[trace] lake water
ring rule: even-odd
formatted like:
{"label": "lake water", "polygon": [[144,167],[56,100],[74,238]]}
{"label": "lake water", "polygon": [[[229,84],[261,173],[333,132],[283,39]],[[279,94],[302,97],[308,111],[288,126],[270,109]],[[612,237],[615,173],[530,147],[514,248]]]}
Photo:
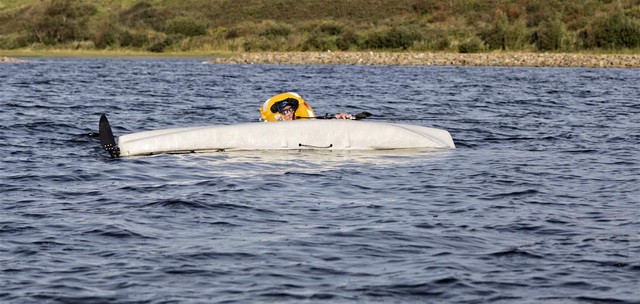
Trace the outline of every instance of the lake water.
{"label": "lake water", "polygon": [[[75,59],[41,58],[26,64],[0,64],[0,283],[0,303],[454,303],[640,303],[640,69],[224,65],[203,65],[204,59]],[[231,152],[110,159],[96,136],[100,114],[107,113],[116,135],[154,129],[257,121],[262,101],[286,90],[300,93],[318,113],[364,112],[409,119],[396,122],[432,126],[450,131],[458,149],[446,150],[362,152],[319,151],[261,152]]]}

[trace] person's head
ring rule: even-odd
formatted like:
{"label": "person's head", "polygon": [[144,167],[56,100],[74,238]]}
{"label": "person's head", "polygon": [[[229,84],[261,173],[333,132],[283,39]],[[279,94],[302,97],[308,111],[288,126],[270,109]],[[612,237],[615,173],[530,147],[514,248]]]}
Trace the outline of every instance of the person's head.
{"label": "person's head", "polygon": [[282,120],[294,120],[295,118],[294,113],[295,115],[295,109],[289,105],[288,105],[280,112],[283,116],[282,115]]}
{"label": "person's head", "polygon": [[274,113],[278,113],[281,115],[279,120],[295,120],[295,113],[298,108],[299,103],[297,99],[292,98],[288,98],[277,102],[272,105],[271,110]]}

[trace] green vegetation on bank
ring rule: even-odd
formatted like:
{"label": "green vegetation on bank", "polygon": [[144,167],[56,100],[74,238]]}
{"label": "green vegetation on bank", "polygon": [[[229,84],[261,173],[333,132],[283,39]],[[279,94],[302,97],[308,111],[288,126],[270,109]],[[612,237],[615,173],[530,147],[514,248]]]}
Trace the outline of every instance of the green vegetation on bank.
{"label": "green vegetation on bank", "polygon": [[444,0],[308,0],[302,1],[282,0],[0,0],[0,50],[39,52],[51,50],[74,50],[103,53],[118,52],[130,53],[151,52],[163,54],[256,51],[315,51],[336,50],[353,51],[374,50],[397,51],[439,51],[469,53],[492,51],[532,51],[637,53],[640,48],[640,0]]}

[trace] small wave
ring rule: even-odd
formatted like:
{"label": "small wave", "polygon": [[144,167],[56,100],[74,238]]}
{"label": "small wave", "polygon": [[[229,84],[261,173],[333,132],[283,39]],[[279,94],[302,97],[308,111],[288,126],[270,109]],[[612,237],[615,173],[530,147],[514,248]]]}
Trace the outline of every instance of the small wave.
{"label": "small wave", "polygon": [[10,224],[8,224],[0,226],[0,235],[5,234],[12,235],[25,232],[31,230],[37,229],[36,227],[28,225],[22,225],[14,223]]}
{"label": "small wave", "polygon": [[85,292],[89,291],[82,288],[75,288],[63,285],[48,287],[57,290],[48,292],[46,291],[37,293],[29,296],[38,302],[45,302],[52,301],[56,303],[118,303],[122,301],[122,296],[77,296],[61,295],[61,293],[67,293],[65,294]]}
{"label": "small wave", "polygon": [[175,258],[191,261],[196,260],[214,260],[219,259],[242,260],[246,260],[257,259],[261,256],[255,254],[244,252],[229,252],[209,251],[204,252],[199,252],[187,254],[182,254]]}
{"label": "small wave", "polygon": [[152,237],[146,236],[142,234],[133,231],[129,229],[124,228],[113,225],[109,225],[102,228],[97,228],[86,231],[81,234],[86,235],[96,235],[104,237],[116,238],[120,239],[135,238],[152,239]]}
{"label": "small wave", "polygon": [[196,209],[217,210],[238,211],[247,210],[264,213],[273,213],[266,209],[262,208],[258,208],[248,205],[236,203],[215,203],[196,201],[192,201],[177,199],[170,199],[168,200],[164,200],[148,203],[140,207],[160,207],[170,209],[191,209],[198,210]]}
{"label": "small wave", "polygon": [[203,269],[197,268],[197,266],[184,266],[180,267],[176,267],[166,268],[162,270],[165,274],[174,275],[186,275],[193,276],[202,275],[209,276],[220,275],[224,275],[228,273],[224,272],[214,271]]}
{"label": "small wave", "polygon": [[541,138],[531,137],[487,137],[483,139],[486,141],[521,141],[534,140],[538,140]]}
{"label": "small wave", "polygon": [[297,172],[285,172],[284,175],[299,176],[304,177],[302,178],[309,177],[321,177],[325,176],[324,174],[320,173],[315,173]]}
{"label": "small wave", "polygon": [[171,209],[210,209],[210,207],[205,204],[196,201],[174,200],[163,200],[160,201],[149,203],[142,206],[143,207],[163,207]]}
{"label": "small wave", "polygon": [[65,245],[65,244],[53,241],[34,241],[36,242],[32,242],[31,244],[39,246],[40,248],[44,248],[61,246]]}
{"label": "small wave", "polygon": [[597,303],[602,304],[600,303],[631,304],[637,304],[637,297],[635,300],[631,299],[624,299],[613,297],[602,297],[582,296],[577,296],[579,297],[572,298],[579,302],[593,303]]}
{"label": "small wave", "polygon": [[537,255],[521,249],[517,248],[512,248],[514,249],[509,249],[492,253],[488,254],[493,257],[504,258],[518,258],[539,259],[543,259],[544,257],[540,255]]}
{"label": "small wave", "polygon": [[593,149],[574,149],[572,150],[562,150],[561,152],[565,153],[576,154],[590,154],[599,153],[600,151]]}
{"label": "small wave", "polygon": [[306,295],[296,294],[291,292],[277,291],[272,291],[268,292],[260,293],[259,296],[264,297],[273,298],[277,298],[281,300],[289,299],[298,300],[304,300],[309,298],[310,297]]}
{"label": "small wave", "polygon": [[533,189],[529,189],[527,190],[517,191],[501,193],[493,194],[485,198],[486,199],[490,200],[501,199],[509,197],[513,197],[528,196],[537,194],[541,193],[537,190]]}
{"label": "small wave", "polygon": [[477,147],[477,145],[462,139],[454,138],[454,140],[456,148],[473,148]]}
{"label": "small wave", "polygon": [[29,102],[21,103],[11,102],[6,104],[6,106],[16,108],[35,109],[42,109],[57,108],[54,106],[50,106],[38,104],[33,104],[32,102],[28,101]]}
{"label": "small wave", "polygon": [[372,286],[363,287],[355,290],[368,296],[375,297],[397,297],[401,298],[406,297],[417,297],[415,296],[424,297],[426,296],[431,297],[437,297],[446,293],[438,288],[434,284],[428,283],[417,283],[415,284],[396,284]]}

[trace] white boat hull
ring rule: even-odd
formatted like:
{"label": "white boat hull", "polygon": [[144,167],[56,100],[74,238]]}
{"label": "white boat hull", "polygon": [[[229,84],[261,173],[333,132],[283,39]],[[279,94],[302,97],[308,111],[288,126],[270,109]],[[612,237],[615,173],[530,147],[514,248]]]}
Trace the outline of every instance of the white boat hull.
{"label": "white boat hull", "polygon": [[445,130],[412,125],[348,120],[298,120],[266,123],[262,122],[240,124],[168,129],[135,133],[118,137],[121,156],[147,155],[163,153],[178,153],[243,150],[288,150],[311,149],[354,150],[402,149],[421,148],[455,148],[451,135]]}

